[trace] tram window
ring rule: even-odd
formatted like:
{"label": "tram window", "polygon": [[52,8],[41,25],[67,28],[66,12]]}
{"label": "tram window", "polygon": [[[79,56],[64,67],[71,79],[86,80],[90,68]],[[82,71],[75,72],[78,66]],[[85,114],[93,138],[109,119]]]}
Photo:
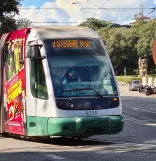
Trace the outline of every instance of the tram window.
{"label": "tram window", "polygon": [[[46,82],[45,75],[43,67],[42,60],[40,59],[34,59],[32,60],[31,61],[31,68],[30,79],[31,91],[34,97],[36,97],[42,99],[48,99],[48,95]],[[40,55],[39,48],[34,50],[32,48],[34,47],[31,47],[29,51],[30,52],[34,52],[34,51],[38,52],[38,55]]]}

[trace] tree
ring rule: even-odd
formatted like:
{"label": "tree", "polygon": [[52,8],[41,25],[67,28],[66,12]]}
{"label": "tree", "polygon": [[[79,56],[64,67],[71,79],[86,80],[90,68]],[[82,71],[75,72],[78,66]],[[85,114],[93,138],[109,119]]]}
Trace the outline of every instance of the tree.
{"label": "tree", "polygon": [[14,30],[16,27],[15,20],[13,19],[14,15],[19,13],[18,7],[19,3],[19,0],[1,0],[0,3],[0,34],[4,34],[2,33],[7,32]]}
{"label": "tree", "polygon": [[97,30],[103,27],[106,27],[112,24],[110,23],[105,21],[99,20],[95,18],[88,18],[87,21],[84,22],[79,25],[79,26],[83,26],[88,27],[94,30]]}
{"label": "tree", "polygon": [[135,29],[139,37],[137,44],[136,42],[136,47],[137,53],[140,59],[144,58],[145,59],[146,59],[148,67],[148,72],[150,72],[154,67],[154,63],[152,59],[152,49],[153,43],[156,38],[156,27],[155,29],[156,23],[156,19],[154,19],[148,22],[143,22],[145,23],[138,25],[140,24],[135,24],[137,25],[133,26],[133,29]]}
{"label": "tree", "polygon": [[113,65],[115,71],[119,74],[123,74],[124,72],[124,68],[127,68],[127,70],[130,74],[130,71],[132,71],[136,65],[137,55],[135,50],[134,50],[132,45],[130,41],[131,39],[131,34],[130,29],[119,27],[121,28],[110,28],[112,29],[106,28],[102,28],[98,30],[99,35],[100,35],[103,40],[108,52]]}
{"label": "tree", "polygon": [[87,21],[84,22],[79,25],[79,26],[83,26],[88,27],[92,29],[97,31],[98,30],[104,27],[113,28],[117,28],[124,27],[129,28],[132,26],[128,25],[122,25],[118,24],[105,21],[96,19],[97,18],[88,18]]}
{"label": "tree", "polygon": [[0,35],[4,33],[12,31],[17,29],[17,27],[15,19],[11,18],[13,17],[8,16],[7,17],[1,18],[0,33]]}
{"label": "tree", "polygon": [[[89,27],[95,30],[97,30],[104,43],[105,44],[110,57],[115,71],[118,71],[118,74],[123,74],[124,70],[125,67],[130,74],[135,74],[137,73],[132,73],[134,70],[138,70],[138,62],[141,58],[145,58],[147,63],[148,63],[148,72],[152,71],[155,67],[154,68],[154,63],[152,57],[152,49],[153,41],[156,40],[156,19],[146,21],[148,20],[140,19],[136,18],[136,21],[133,26],[125,25],[124,26],[116,24],[113,24],[109,22],[103,21],[94,18],[90,18],[85,22],[81,23],[80,26],[84,26]],[[147,17],[142,17],[145,18]]]}
{"label": "tree", "polygon": [[20,29],[30,27],[32,26],[32,23],[29,19],[23,18],[19,19],[18,18],[16,25],[17,23],[17,28]]}

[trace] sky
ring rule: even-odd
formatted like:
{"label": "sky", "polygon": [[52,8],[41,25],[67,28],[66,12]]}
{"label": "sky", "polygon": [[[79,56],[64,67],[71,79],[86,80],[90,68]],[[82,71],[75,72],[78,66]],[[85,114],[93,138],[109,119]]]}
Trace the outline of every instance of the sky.
{"label": "sky", "polygon": [[75,26],[83,22],[88,18],[93,17],[102,20],[109,21],[113,23],[124,24],[128,24],[133,21],[134,21],[134,16],[135,14],[139,14],[141,11],[141,5],[142,3],[144,10],[143,8],[144,15],[152,18],[156,17],[156,10],[150,14],[148,14],[152,11],[151,7],[152,8],[156,7],[156,0],[21,0],[20,14],[16,17],[17,19],[22,18],[26,18],[33,22],[33,25],[71,25]]}

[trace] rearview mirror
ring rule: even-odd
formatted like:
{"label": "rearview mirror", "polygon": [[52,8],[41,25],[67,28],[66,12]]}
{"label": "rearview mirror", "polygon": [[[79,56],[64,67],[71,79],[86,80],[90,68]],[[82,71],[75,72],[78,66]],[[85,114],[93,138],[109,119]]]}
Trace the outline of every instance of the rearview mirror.
{"label": "rearview mirror", "polygon": [[33,56],[35,57],[31,58],[32,60],[41,59],[42,60],[46,58],[46,56]]}
{"label": "rearview mirror", "polygon": [[32,46],[31,46],[29,51],[26,57],[26,58],[30,58],[32,60],[41,59],[42,60],[46,58],[46,56],[41,56],[40,52],[40,48],[44,45],[34,45]]}

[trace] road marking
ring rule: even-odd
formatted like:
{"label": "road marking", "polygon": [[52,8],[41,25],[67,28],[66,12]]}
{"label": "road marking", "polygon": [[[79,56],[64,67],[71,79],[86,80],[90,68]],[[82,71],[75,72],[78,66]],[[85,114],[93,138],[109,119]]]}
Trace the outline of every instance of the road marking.
{"label": "road marking", "polygon": [[57,160],[61,160],[66,159],[57,155],[51,154],[44,154],[44,156],[48,157],[48,158]]}
{"label": "road marking", "polygon": [[[82,139],[84,140],[95,141],[99,141],[105,143],[105,142],[109,143],[108,142],[113,144],[108,146],[110,147],[114,146],[113,147],[117,146],[124,145],[132,147],[135,146],[133,147],[141,146],[139,147],[145,146],[150,147],[148,146],[155,147],[156,147],[156,143],[155,145],[156,141],[156,140],[147,141],[143,143],[136,143],[124,142],[120,141],[122,142],[114,141],[107,141],[95,138],[90,138],[86,139]],[[108,150],[108,149],[104,152],[107,153],[112,152],[112,150]]]}
{"label": "road marking", "polygon": [[139,120],[123,115],[125,116],[123,117],[127,119],[125,120],[131,121],[135,123],[137,123],[143,125],[147,124],[147,122],[143,122]]}
{"label": "road marking", "polygon": [[156,127],[156,124],[149,123],[145,121],[141,121],[137,119],[132,118],[125,115],[124,114],[124,118],[126,118],[126,120],[131,121],[135,123],[136,123],[147,126]]}
{"label": "road marking", "polygon": [[155,114],[156,114],[156,112],[151,111],[138,108],[134,107],[132,107],[132,109],[137,110],[138,110],[150,113]]}
{"label": "road marking", "polygon": [[123,104],[123,106],[130,107],[135,110],[138,110],[150,113],[155,114],[156,114],[156,112],[148,110],[142,109],[128,105]]}
{"label": "road marking", "polygon": [[143,143],[148,144],[152,144],[156,145],[156,140],[149,140],[151,141],[146,141]]}
{"label": "road marking", "polygon": [[148,124],[144,124],[148,126],[152,126],[156,127],[156,124],[151,124],[153,123],[150,124],[149,122]]}
{"label": "road marking", "polygon": [[[117,153],[121,153],[133,151],[146,151],[155,152],[156,145],[151,143],[150,144],[148,143],[144,143],[146,144],[142,143],[141,144],[139,143],[132,143],[118,142],[114,142],[113,141],[114,145],[109,145],[109,149],[107,148],[108,149],[103,148],[105,149],[99,149],[99,151],[94,152],[97,153],[102,154]],[[101,140],[100,140],[100,141],[104,142]]]}

